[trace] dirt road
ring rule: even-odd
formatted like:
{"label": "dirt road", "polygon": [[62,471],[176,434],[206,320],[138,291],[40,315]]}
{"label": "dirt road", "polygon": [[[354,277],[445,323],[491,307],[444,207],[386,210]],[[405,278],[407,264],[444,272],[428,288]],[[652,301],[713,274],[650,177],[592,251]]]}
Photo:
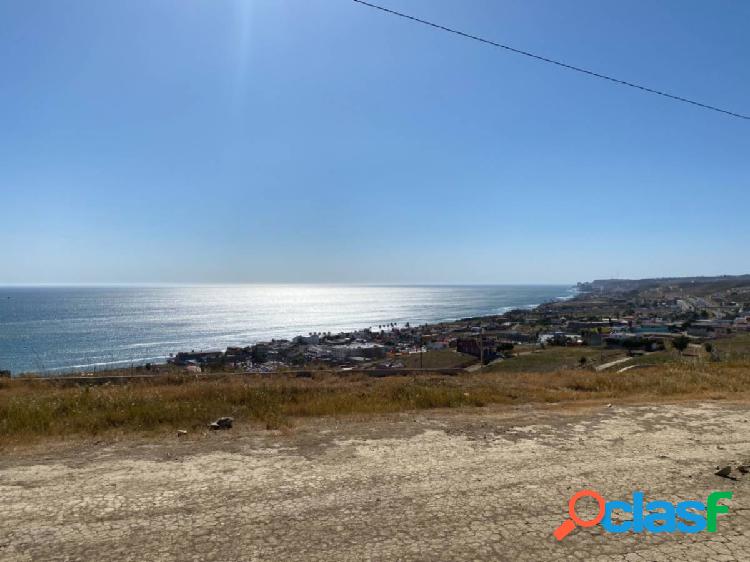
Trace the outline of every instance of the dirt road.
{"label": "dirt road", "polygon": [[[209,434],[97,443],[90,442],[4,453],[0,463],[0,560],[539,560],[568,558],[586,560],[747,560],[750,556],[750,473],[732,480],[713,475],[717,464],[750,460],[750,412],[745,404],[716,403],[661,406],[591,406],[573,411],[552,406],[441,411],[356,420],[309,420],[284,433],[246,427]],[[734,491],[729,514],[720,516],[717,533],[607,535],[600,526],[576,530],[559,544],[551,534],[565,516],[569,496],[583,487],[598,490],[607,499],[629,499],[633,490],[644,490],[648,499],[704,501],[712,490]]]}

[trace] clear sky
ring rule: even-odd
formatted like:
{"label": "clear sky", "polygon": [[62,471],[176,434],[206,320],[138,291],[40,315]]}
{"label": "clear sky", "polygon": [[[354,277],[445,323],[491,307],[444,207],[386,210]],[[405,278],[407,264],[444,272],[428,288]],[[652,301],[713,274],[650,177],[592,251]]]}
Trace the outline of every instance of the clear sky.
{"label": "clear sky", "polygon": [[[603,278],[750,272],[750,123],[596,80],[383,14],[346,0],[0,0],[0,283],[179,282],[548,283]],[[743,113],[750,113],[750,2],[743,0],[567,0],[377,0],[383,5],[534,52]]]}

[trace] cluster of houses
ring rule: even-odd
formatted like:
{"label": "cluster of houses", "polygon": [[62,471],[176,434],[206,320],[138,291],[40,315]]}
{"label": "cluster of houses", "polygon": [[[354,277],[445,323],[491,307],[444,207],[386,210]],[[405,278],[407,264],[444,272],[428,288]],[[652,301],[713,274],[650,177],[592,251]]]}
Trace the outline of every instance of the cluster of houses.
{"label": "cluster of houses", "polygon": [[526,331],[515,332],[500,329],[506,326],[480,319],[415,327],[392,325],[376,330],[366,329],[345,333],[314,333],[289,339],[277,339],[244,347],[231,347],[223,351],[200,351],[180,352],[169,358],[170,363],[196,370],[235,368],[263,372],[282,367],[290,368],[316,364],[349,368],[367,366],[379,368],[402,368],[405,364],[399,359],[406,355],[441,350],[453,350],[482,359],[486,362],[497,358],[514,347],[512,343],[533,343],[537,341],[537,334]]}
{"label": "cluster of houses", "polygon": [[380,335],[368,330],[363,330],[350,333],[333,334],[327,333],[313,333],[291,339],[274,339],[269,342],[262,342],[246,347],[230,347],[224,352],[181,352],[170,358],[169,362],[177,365],[207,368],[240,368],[262,372],[274,370],[280,367],[300,366],[312,364],[324,364],[340,366],[356,365],[384,359],[388,351],[395,349],[407,349],[414,346],[410,329],[402,330],[390,329],[386,338],[384,329]]}
{"label": "cluster of houses", "polygon": [[[744,302],[729,301],[724,293],[701,297],[684,295],[667,286],[658,289],[627,295],[617,294],[605,296],[587,295],[559,306],[543,307],[538,311],[543,317],[535,320],[558,329],[541,335],[539,343],[557,345],[578,345],[620,347],[630,350],[654,351],[665,348],[672,339],[685,337],[697,341],[728,336],[732,334],[750,330],[750,293]],[[600,316],[592,316],[593,311],[604,313]]]}

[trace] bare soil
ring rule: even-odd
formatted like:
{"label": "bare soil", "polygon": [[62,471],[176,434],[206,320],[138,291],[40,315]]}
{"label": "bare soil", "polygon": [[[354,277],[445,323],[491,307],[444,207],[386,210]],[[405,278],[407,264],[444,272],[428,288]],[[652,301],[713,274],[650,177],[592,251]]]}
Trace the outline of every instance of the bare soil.
{"label": "bare soil", "polygon": [[[734,480],[715,476],[716,466],[750,461],[750,412],[746,402],[685,402],[666,405],[605,405],[601,404],[498,406],[357,417],[300,419],[292,429],[269,431],[259,425],[241,424],[225,432],[192,432],[181,438],[170,432],[154,436],[47,442],[5,449],[0,460],[0,560],[561,560],[747,560],[750,556],[750,474],[733,473]],[[629,499],[633,490],[644,490],[648,499],[703,501],[712,490],[734,491],[729,514],[720,516],[717,533],[607,535],[600,526],[576,530],[559,544],[551,534],[566,516],[568,497],[582,488],[596,489],[607,499]]]}

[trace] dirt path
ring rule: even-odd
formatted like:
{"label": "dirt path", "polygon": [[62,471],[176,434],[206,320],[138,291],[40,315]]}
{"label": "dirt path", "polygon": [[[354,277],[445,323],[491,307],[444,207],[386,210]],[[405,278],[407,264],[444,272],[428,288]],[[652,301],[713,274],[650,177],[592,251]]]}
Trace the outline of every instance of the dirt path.
{"label": "dirt path", "polygon": [[600,372],[615,366],[632,361],[633,357],[625,357],[606,363],[600,365],[595,367],[595,372]]}
{"label": "dirt path", "polygon": [[[737,560],[750,558],[750,473],[732,481],[713,475],[715,464],[750,459],[750,411],[742,404],[715,403],[662,406],[592,407],[571,412],[555,408],[489,409],[422,413],[359,421],[311,420],[284,434],[245,427],[203,436],[60,446],[53,450],[6,453],[0,461],[0,559],[9,560],[483,560],[612,559],[643,560]],[[734,491],[729,515],[720,517],[717,534],[606,535],[600,527],[576,530],[560,544],[551,535],[564,517],[568,496],[583,487],[596,489],[608,499],[628,499],[633,490],[645,490],[648,499],[703,500],[713,490]]]}

